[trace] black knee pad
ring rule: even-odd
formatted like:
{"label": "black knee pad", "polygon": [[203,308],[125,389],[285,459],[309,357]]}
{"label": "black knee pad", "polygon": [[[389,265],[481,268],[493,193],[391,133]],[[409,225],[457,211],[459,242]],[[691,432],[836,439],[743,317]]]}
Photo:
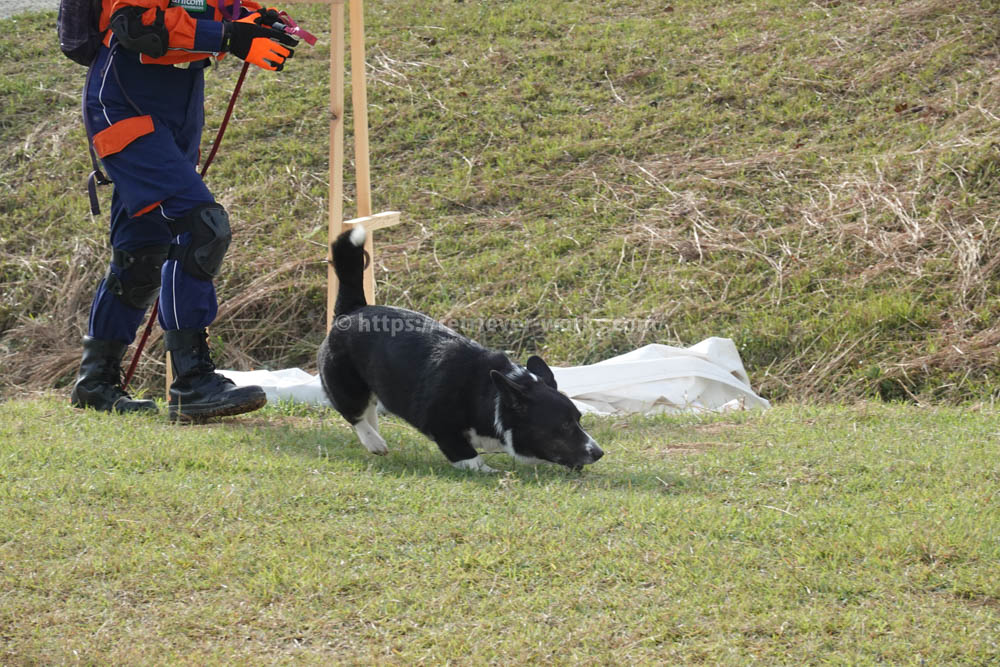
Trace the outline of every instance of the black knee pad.
{"label": "black knee pad", "polygon": [[190,233],[190,240],[185,246],[171,245],[170,258],[178,261],[185,272],[201,280],[213,280],[218,274],[232,237],[228,214],[222,205],[215,203],[198,206],[171,224],[171,231],[177,236],[186,233]]}
{"label": "black knee pad", "polygon": [[121,276],[117,275],[109,269],[105,279],[105,287],[123,303],[131,307],[145,310],[156,300],[161,282],[161,268],[168,256],[170,246],[158,245],[138,249],[131,252],[118,249],[113,249],[112,264],[120,270]]}

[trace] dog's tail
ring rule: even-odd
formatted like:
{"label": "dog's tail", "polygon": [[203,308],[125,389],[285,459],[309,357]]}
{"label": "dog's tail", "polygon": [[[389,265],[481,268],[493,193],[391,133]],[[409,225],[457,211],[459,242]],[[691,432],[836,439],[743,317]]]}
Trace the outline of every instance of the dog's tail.
{"label": "dog's tail", "polygon": [[363,283],[363,274],[368,257],[363,247],[367,233],[363,226],[357,225],[351,229],[342,233],[332,245],[332,255],[335,272],[339,283],[334,312],[335,316],[348,314],[366,305]]}

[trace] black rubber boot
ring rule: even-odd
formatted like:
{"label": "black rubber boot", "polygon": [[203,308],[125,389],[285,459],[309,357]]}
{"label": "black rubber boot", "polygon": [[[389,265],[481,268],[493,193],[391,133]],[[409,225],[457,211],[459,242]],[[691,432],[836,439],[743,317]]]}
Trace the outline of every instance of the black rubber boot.
{"label": "black rubber boot", "polygon": [[206,329],[164,330],[164,345],[171,355],[174,378],[169,391],[168,411],[170,420],[201,421],[209,418],[236,415],[259,409],[266,404],[266,396],[262,388],[255,386],[238,387],[229,379],[215,372],[215,367],[210,357]]}
{"label": "black rubber boot", "polygon": [[100,411],[120,413],[150,413],[154,414],[158,411],[154,402],[150,400],[135,400],[121,388],[121,362],[128,344],[117,341],[103,340],[85,336],[83,340],[83,354],[79,374],[71,394],[71,405],[80,408],[92,408]]}

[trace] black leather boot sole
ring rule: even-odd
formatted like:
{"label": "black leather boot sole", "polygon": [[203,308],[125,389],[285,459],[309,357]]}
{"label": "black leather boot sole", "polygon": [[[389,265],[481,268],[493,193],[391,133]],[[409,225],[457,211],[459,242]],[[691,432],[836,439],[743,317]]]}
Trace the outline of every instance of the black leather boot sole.
{"label": "black leather boot sole", "polygon": [[260,387],[250,386],[230,390],[218,396],[218,400],[199,401],[186,404],[182,401],[168,404],[168,416],[171,421],[198,423],[214,418],[238,415],[257,410],[264,406],[267,402],[266,395]]}

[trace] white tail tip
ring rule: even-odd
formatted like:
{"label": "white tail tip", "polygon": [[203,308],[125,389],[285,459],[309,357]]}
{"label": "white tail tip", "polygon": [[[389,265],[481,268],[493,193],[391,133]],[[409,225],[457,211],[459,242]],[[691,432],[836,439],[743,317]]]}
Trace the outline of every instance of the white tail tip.
{"label": "white tail tip", "polygon": [[358,247],[364,244],[367,234],[366,230],[362,225],[358,224],[353,227],[350,233],[349,238],[350,242],[355,246]]}

